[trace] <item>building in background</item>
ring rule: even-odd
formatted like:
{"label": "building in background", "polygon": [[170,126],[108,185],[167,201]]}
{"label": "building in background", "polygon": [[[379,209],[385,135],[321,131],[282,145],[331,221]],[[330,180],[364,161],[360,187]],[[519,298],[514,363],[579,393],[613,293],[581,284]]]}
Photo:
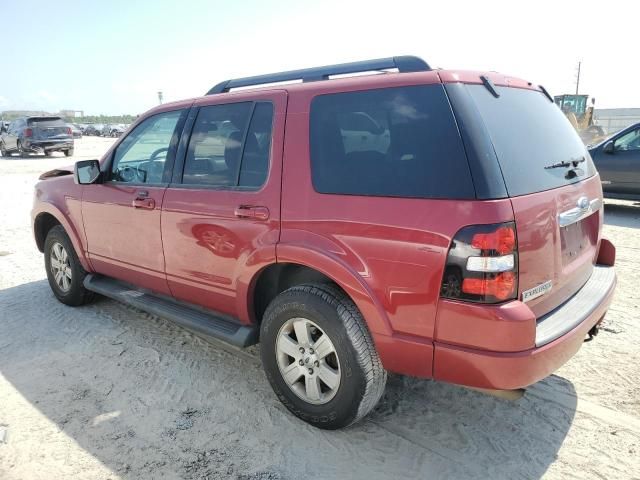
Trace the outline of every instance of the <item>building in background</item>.
{"label": "building in background", "polygon": [[640,122],[640,108],[615,108],[613,109],[595,109],[594,114],[594,123],[602,127],[606,133],[610,135],[623,129],[632,124]]}

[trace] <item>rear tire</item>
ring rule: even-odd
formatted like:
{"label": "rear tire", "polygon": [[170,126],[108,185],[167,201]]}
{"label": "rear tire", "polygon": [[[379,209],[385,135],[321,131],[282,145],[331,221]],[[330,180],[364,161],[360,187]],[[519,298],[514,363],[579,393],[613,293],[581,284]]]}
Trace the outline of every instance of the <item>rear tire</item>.
{"label": "rear tire", "polygon": [[21,157],[24,155],[24,152],[21,141],[19,140],[17,140],[16,147],[16,152],[20,158]]}
{"label": "rear tire", "polygon": [[50,157],[51,156],[53,152],[49,151],[46,151],[45,149],[44,154],[46,157]]}
{"label": "rear tire", "polygon": [[325,429],[343,428],[360,420],[375,407],[383,393],[386,381],[386,372],[383,367],[363,318],[356,306],[349,297],[336,287],[329,284],[307,284],[293,287],[278,295],[267,308],[261,326],[261,357],[267,377],[274,391],[282,403],[295,415],[314,426]]}
{"label": "rear tire", "polygon": [[71,149],[65,150],[64,149],[64,154],[66,157],[73,156],[74,152],[74,150],[72,147]]}
{"label": "rear tire", "polygon": [[94,298],[94,293],[85,289],[83,283],[85,277],[87,273],[79,262],[77,255],[69,238],[64,229],[61,225],[57,225],[49,230],[44,244],[45,266],[48,280],[52,291],[59,301],[69,306],[79,306],[91,302]]}
{"label": "rear tire", "polygon": [[6,157],[10,156],[5,147],[4,142],[0,141],[0,156],[2,157]]}

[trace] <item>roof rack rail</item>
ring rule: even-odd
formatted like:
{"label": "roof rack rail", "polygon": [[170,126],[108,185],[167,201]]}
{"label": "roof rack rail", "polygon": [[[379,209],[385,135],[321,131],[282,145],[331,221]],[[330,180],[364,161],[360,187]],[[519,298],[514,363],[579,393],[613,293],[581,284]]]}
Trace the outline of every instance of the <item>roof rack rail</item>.
{"label": "roof rack rail", "polygon": [[307,82],[327,80],[330,76],[397,68],[401,73],[427,71],[431,70],[430,66],[421,58],[414,56],[397,56],[393,57],[316,67],[248,77],[227,80],[217,84],[206,93],[208,95],[227,92],[231,89],[270,83],[275,83],[296,80]]}

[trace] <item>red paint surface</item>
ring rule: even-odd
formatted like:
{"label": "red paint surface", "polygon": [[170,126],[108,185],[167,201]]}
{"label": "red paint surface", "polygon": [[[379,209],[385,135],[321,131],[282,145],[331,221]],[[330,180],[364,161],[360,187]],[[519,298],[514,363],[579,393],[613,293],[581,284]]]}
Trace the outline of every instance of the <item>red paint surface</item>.
{"label": "red paint surface", "polygon": [[[571,235],[558,226],[558,214],[576,207],[578,198],[585,196],[590,200],[603,198],[599,174],[590,179],[556,189],[512,198],[519,246],[519,294],[549,280],[553,282],[553,289],[544,295],[527,303],[536,316],[541,316],[562,303],[579,289],[588,280],[597,257],[597,251],[603,215],[603,208],[582,221],[585,231],[582,237],[582,249],[575,248],[575,256],[569,258],[563,257],[561,235]],[[567,228],[576,228],[579,224],[575,224]]]}
{"label": "red paint surface", "polygon": [[[486,201],[430,200],[317,194],[311,185],[309,157],[309,108],[314,95],[376,88],[454,82],[481,83],[479,72],[436,71],[395,75],[389,74],[291,85],[215,95],[159,106],[137,119],[176,108],[251,100],[271,100],[276,107],[269,179],[258,192],[113,185],[76,186],[70,176],[39,182],[32,218],[50,212],[65,227],[86,270],[102,273],[233,316],[243,323],[254,322],[252,287],[263,268],[276,262],[297,263],[318,270],[338,283],[358,306],[367,323],[385,367],[390,371],[486,388],[516,388],[539,380],[566,361],[579,347],[587,330],[603,317],[611,296],[584,322],[572,332],[539,349],[534,349],[535,318],[564,301],[584,283],[599,253],[601,259],[614,263],[615,249],[599,237],[602,220],[602,210],[585,221],[587,241],[572,261],[562,259],[557,214],[574,206],[578,197],[601,198],[599,177],[558,189],[510,199]],[[515,221],[519,247],[519,294],[553,277],[553,291],[526,304],[516,300],[499,305],[483,305],[439,299],[439,292],[448,246],[458,230],[466,225]],[[268,219],[240,219],[234,214],[239,205],[265,207],[269,213]],[[496,85],[535,89],[529,82],[494,73],[485,73]],[[135,209],[132,205],[138,189],[148,190],[156,206],[152,209]],[[121,138],[100,161],[106,161]]]}
{"label": "red paint surface", "polygon": [[602,319],[613,297],[615,284],[605,299],[588,318],[570,332],[542,347],[514,353],[491,352],[436,343],[434,357],[434,379],[469,386],[492,389],[514,389],[528,386],[548,376],[569,360],[580,348],[588,331]]}
{"label": "red paint surface", "polygon": [[[238,318],[243,323],[248,323],[252,320],[247,297],[252,278],[259,270],[276,261],[276,244],[279,238],[280,218],[280,195],[282,160],[282,151],[287,97],[285,91],[274,91],[267,93],[247,92],[221,96],[209,96],[195,102],[202,106],[253,100],[271,101],[274,106],[274,118],[270,173],[265,185],[258,191],[240,191],[200,188],[167,188],[162,209],[162,235],[165,255],[167,280],[172,294],[178,299],[197,304]],[[238,218],[234,212],[241,206],[265,207],[269,213],[266,220],[243,218]]]}

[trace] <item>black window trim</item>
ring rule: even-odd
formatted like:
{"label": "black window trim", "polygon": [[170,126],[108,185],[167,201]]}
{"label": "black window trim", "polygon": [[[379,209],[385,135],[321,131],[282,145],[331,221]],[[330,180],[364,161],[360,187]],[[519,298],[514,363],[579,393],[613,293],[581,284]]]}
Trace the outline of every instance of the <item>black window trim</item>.
{"label": "black window trim", "polygon": [[[271,154],[273,147],[274,130],[276,115],[275,103],[272,99],[268,99],[248,100],[214,103],[196,106],[191,107],[187,120],[183,129],[174,164],[174,171],[168,187],[172,188],[196,190],[233,191],[252,193],[260,192],[268,185],[271,172],[273,159]],[[215,185],[184,183],[183,178],[186,161],[186,157],[198,114],[202,108],[226,105],[239,104],[242,103],[250,103],[252,104],[243,135],[240,159],[238,163],[238,169],[236,173],[236,186],[224,185]],[[267,175],[263,184],[258,187],[238,186],[246,141],[246,137],[252,121],[257,103],[270,103],[273,113],[272,118],[271,139]]]}
{"label": "black window trim", "polygon": [[[179,140],[183,133],[186,120],[190,109],[184,107],[173,110],[162,111],[146,117],[142,119],[124,135],[119,140],[111,152],[102,172],[106,179],[102,183],[113,185],[117,185],[139,187],[168,187],[175,165],[175,161],[178,150]],[[163,173],[163,181],[158,183],[132,182],[124,182],[111,179],[112,173],[112,167],[116,151],[126,138],[133,133],[139,125],[154,117],[165,114],[178,111],[182,111],[175,128],[170,141],[165,162],[165,167]]]}

